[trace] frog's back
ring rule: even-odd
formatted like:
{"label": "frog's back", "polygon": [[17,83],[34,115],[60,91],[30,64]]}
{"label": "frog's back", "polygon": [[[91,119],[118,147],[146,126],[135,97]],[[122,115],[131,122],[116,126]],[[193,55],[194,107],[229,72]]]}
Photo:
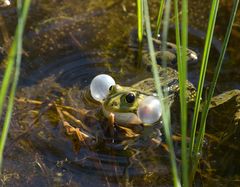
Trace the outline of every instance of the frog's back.
{"label": "frog's back", "polygon": [[[154,46],[155,50],[155,54],[157,62],[157,66],[159,74],[160,79],[160,83],[163,89],[167,89],[168,93],[178,96],[180,88],[179,85],[178,72],[171,67],[176,67],[177,57],[177,47],[175,44],[168,42],[166,43],[167,49],[163,51],[162,48],[162,42],[157,39],[153,39]],[[133,85],[134,88],[149,95],[156,93],[155,85],[153,78],[147,78]],[[151,64],[151,60],[148,49],[146,41],[144,39],[144,45],[142,53],[142,60],[144,68],[151,72],[152,68]],[[196,96],[196,90],[194,86],[190,81],[186,81],[187,91],[187,98],[188,102],[194,101]],[[129,46],[133,49],[137,49],[137,33],[134,29],[130,38]],[[197,61],[197,53],[187,48],[187,59],[188,63]],[[163,60],[166,60],[167,67],[162,67],[161,65]]]}
{"label": "frog's back", "polygon": [[[179,95],[179,91],[180,89],[179,85],[178,72],[175,70],[169,67],[164,68],[159,65],[158,66],[158,70],[160,79],[160,83],[163,89],[167,89],[167,90],[169,94],[173,94],[177,96]],[[154,80],[153,78],[147,78],[133,85],[132,87],[136,89],[149,95],[153,95],[157,92],[156,91]],[[187,81],[186,80],[187,92],[187,101],[190,102],[194,101],[195,99],[196,94],[196,90],[194,86],[191,82]],[[151,69],[151,65],[148,64],[147,67],[148,71],[149,70]]]}

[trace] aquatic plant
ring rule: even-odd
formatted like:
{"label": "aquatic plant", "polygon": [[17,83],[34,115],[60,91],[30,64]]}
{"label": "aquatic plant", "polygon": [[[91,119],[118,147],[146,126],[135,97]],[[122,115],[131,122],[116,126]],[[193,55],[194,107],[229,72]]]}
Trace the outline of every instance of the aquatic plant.
{"label": "aquatic plant", "polygon": [[155,33],[155,37],[157,38],[159,34],[161,26],[163,13],[164,11],[165,0],[161,0],[160,3],[159,11],[157,21],[157,25]]}
{"label": "aquatic plant", "polygon": [[[232,28],[236,14],[238,8],[239,0],[234,0],[233,5],[227,29],[222,46],[217,64],[215,68],[214,73],[207,97],[206,101],[205,99],[203,110],[201,115],[199,131],[195,144],[194,141],[195,137],[191,137],[190,151],[191,149],[190,156],[192,165],[192,169],[190,172],[190,180],[193,180],[197,167],[199,160],[198,154],[201,152],[202,145],[205,132],[206,122],[207,117],[211,100],[213,96],[216,85],[220,72],[224,58],[227,47],[229,40],[231,34]],[[193,124],[194,129],[192,129],[192,135],[196,136],[195,135],[196,128],[196,124]],[[206,38],[206,43],[210,42]],[[210,18],[209,23],[210,24],[212,20]],[[200,78],[202,73],[206,73],[201,71]],[[218,11],[216,10],[212,10],[213,12]],[[214,8],[214,5],[211,6]],[[198,115],[196,114],[194,113],[194,115]]]}
{"label": "aquatic plant", "polygon": [[[2,166],[4,148],[6,141],[10,123],[13,109],[15,95],[18,81],[20,72],[20,68],[22,52],[22,43],[23,33],[29,8],[31,1],[32,0],[26,0],[22,2],[18,1],[17,7],[18,13],[18,24],[16,28],[14,39],[7,58],[6,68],[3,79],[0,89],[0,121],[3,117],[3,113],[4,109],[6,110],[3,122],[2,130],[0,140],[0,170]],[[7,96],[8,91],[9,92],[9,96],[7,98]]]}
{"label": "aquatic plant", "polygon": [[[205,132],[206,120],[209,109],[210,102],[213,95],[225,53],[239,2],[239,0],[234,1],[231,15],[220,55],[214,74],[211,86],[201,114],[200,123],[199,120],[200,107],[203,89],[209,56],[217,15],[219,4],[219,0],[213,0],[212,3],[205,43],[203,55],[196,99],[193,118],[192,127],[190,133],[191,135],[190,140],[190,144],[187,144],[187,106],[186,93],[187,67],[188,28],[188,0],[181,0],[182,7],[181,26],[181,34],[180,36],[179,19],[178,0],[174,0],[174,10],[177,51],[177,56],[179,76],[180,94],[181,128],[181,134],[182,138],[181,151],[182,164],[181,173],[181,182],[184,186],[188,186],[192,184],[196,171],[200,157],[199,156],[199,152],[201,152],[203,139]],[[144,17],[150,54],[152,63],[152,71],[156,88],[160,101],[163,96],[162,90],[160,88],[160,84],[156,66],[156,59],[152,42],[152,37],[150,25],[150,20],[148,12],[148,5],[147,0],[143,4],[143,15],[138,18],[141,19]],[[172,146],[171,135],[169,131],[170,127],[170,118],[168,105],[164,107],[163,120],[165,134],[169,148],[172,167],[174,186],[180,186],[180,180],[178,176],[174,151]],[[166,1],[164,19],[162,22],[163,8],[165,0],[160,1],[160,5],[157,22],[156,37],[160,31],[160,25],[163,23],[162,39],[163,49],[164,50],[166,46],[168,27],[170,7],[171,1]],[[163,60],[163,66],[166,66],[166,61]],[[198,130],[197,128],[197,124],[201,124]],[[196,133],[198,134],[196,139]],[[193,168],[190,171],[189,168]]]}
{"label": "aquatic plant", "polygon": [[[150,24],[150,20],[147,0],[143,0],[144,10],[144,19],[146,26],[146,30],[150,55],[151,59],[153,76],[155,81],[155,85],[159,99],[161,103],[162,108],[163,124],[166,137],[166,140],[169,147],[169,151],[171,160],[172,169],[174,185],[176,186],[180,186],[179,178],[178,176],[176,160],[174,151],[173,142],[172,143],[170,128],[171,128],[170,123],[170,107],[167,103],[162,102],[164,95],[163,91],[160,85],[160,81],[158,72],[156,59],[154,49],[152,38],[152,34]],[[165,27],[164,28],[168,28],[169,17],[170,9],[170,2],[169,0],[167,4],[166,2],[166,7],[167,11],[165,13],[164,23]],[[164,36],[165,40],[167,39],[167,29],[165,29]],[[165,45],[162,46],[164,51],[166,48],[166,41],[165,41]]]}

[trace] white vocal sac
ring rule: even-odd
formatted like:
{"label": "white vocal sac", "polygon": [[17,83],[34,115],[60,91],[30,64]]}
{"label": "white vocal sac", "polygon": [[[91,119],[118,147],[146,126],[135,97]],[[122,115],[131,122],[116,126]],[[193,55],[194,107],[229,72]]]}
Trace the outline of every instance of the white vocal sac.
{"label": "white vocal sac", "polygon": [[160,118],[162,114],[161,104],[160,103],[159,99],[153,96],[147,96],[140,104],[138,108],[137,113],[138,117],[143,121],[141,122],[148,124],[152,124],[158,121]]}
{"label": "white vocal sac", "polygon": [[94,77],[95,78],[91,81],[90,88],[91,96],[97,101],[103,101],[103,99],[105,99],[109,93],[109,88],[113,85],[115,85],[115,83],[114,79],[110,76],[106,74],[101,74]]}

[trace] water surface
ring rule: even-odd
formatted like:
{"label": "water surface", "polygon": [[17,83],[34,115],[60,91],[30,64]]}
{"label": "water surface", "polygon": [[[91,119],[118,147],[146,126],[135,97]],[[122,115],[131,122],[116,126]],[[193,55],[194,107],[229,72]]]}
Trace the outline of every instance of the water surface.
{"label": "water surface", "polygon": [[[6,186],[132,186],[172,186],[168,154],[164,148],[153,142],[138,142],[137,146],[127,141],[127,144],[109,141],[108,137],[103,138],[102,128],[106,122],[97,115],[101,107],[93,103],[89,104],[82,96],[94,76],[103,73],[110,74],[119,84],[129,85],[150,75],[148,71],[136,69],[133,54],[129,46],[129,42],[132,30],[136,27],[137,20],[136,13],[136,2],[124,0],[84,1],[71,0],[67,1],[51,1],[39,0],[32,3],[24,36],[24,50],[20,81],[17,94],[18,101],[16,103],[5,154],[4,171],[1,183]],[[206,139],[203,160],[198,175],[196,184],[201,185],[231,184],[238,185],[240,172],[239,150],[239,125],[231,126],[231,117],[224,113],[227,108],[223,107],[213,112],[212,117],[208,121],[208,130],[209,138]],[[240,89],[238,65],[239,57],[237,47],[239,43],[239,20],[236,20],[228,52],[217,88],[216,95],[229,89]],[[190,2],[190,8],[189,47],[201,55],[203,49],[209,2],[195,0]],[[74,136],[67,135],[63,122],[53,103],[69,106],[77,110],[85,109],[90,110],[90,117],[86,118],[78,111],[66,110],[77,119],[81,120],[93,130],[93,134],[99,140],[81,142]],[[0,9],[0,15],[3,22],[1,29],[7,30],[7,35],[1,35],[0,39],[2,52],[0,56],[1,60],[5,57],[16,25],[16,12],[14,3],[9,7]],[[229,4],[222,2],[214,40],[210,66],[207,79],[211,80],[218,53],[226,26],[227,21],[221,21],[227,19],[229,14]],[[200,62],[189,65],[189,80],[196,85],[198,80]],[[152,0],[151,7],[151,15],[156,15],[158,3]],[[173,29],[170,30],[170,41],[174,42]],[[179,155],[179,142],[175,143],[177,155]],[[223,142],[215,139],[215,137],[226,137]],[[72,120],[65,118],[71,124],[77,125]],[[235,105],[226,110],[233,110]],[[4,68],[4,62],[0,65]],[[225,114],[225,118],[219,118]],[[33,103],[37,101],[42,103]]]}

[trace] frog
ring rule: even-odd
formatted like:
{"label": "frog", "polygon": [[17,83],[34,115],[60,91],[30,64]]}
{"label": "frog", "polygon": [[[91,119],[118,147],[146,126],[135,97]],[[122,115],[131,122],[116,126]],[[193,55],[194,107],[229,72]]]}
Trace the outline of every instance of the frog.
{"label": "frog", "polygon": [[[107,97],[102,104],[103,115],[107,118],[109,117],[110,113],[114,113],[115,117],[115,121],[119,124],[127,126],[127,127],[135,125],[144,124],[141,120],[137,115],[137,109],[144,98],[151,95],[156,96],[156,92],[153,78],[148,78],[143,80],[132,85],[131,87],[116,85],[111,86],[109,93]],[[228,105],[229,101],[235,100],[235,104],[234,123],[239,125],[240,117],[240,90],[234,89],[236,90],[230,90],[218,95],[213,97],[210,104],[210,111],[223,105]],[[190,105],[192,110],[193,108],[196,95],[196,90],[193,84],[187,81],[187,101]],[[170,106],[174,103],[174,100],[178,100],[179,94],[179,86],[175,83],[176,84],[169,87],[169,91],[170,95],[166,98],[169,100]],[[175,73],[175,70],[170,70]]]}
{"label": "frog", "polygon": [[[102,110],[105,117],[109,118],[110,114],[114,114],[114,119],[117,124],[121,126],[122,125],[129,128],[134,128],[138,125],[144,125],[144,124],[137,114],[137,110],[139,106],[146,96],[156,96],[156,90],[154,80],[151,76],[135,83],[130,86],[123,86],[118,84],[110,86],[108,95],[107,96],[102,103]],[[168,94],[165,98],[168,102],[172,112],[176,113],[176,110],[179,114],[179,93],[180,89],[179,84],[178,74],[177,70],[170,66],[164,67],[159,64],[165,58],[168,64],[172,64],[173,61],[176,61],[177,54],[177,48],[175,44],[168,42],[167,45],[167,50],[165,51],[160,50],[161,41],[155,39],[154,41],[158,66],[158,70],[161,84],[162,88],[167,90]],[[211,99],[210,110],[210,115],[212,115],[211,110],[222,106],[223,105],[227,105],[233,100],[235,101],[234,112],[234,124],[239,124],[240,118],[239,116],[240,112],[240,90],[236,89],[235,90],[231,90],[215,96]],[[195,103],[196,94],[196,90],[195,86],[191,82],[187,80],[186,82],[187,94],[187,102],[189,109],[189,111],[193,112]],[[151,67],[150,58],[147,51],[144,51],[143,58],[143,65],[146,70],[151,71]],[[197,53],[190,49],[187,49],[187,56],[188,62],[197,60]],[[158,123],[162,123],[160,118]],[[202,102],[202,107],[205,102]]]}
{"label": "frog", "polygon": [[[124,124],[128,126],[135,125],[144,124],[141,120],[137,115],[137,110],[139,106],[146,96],[156,96],[156,90],[154,80],[152,77],[148,77],[135,83],[130,86],[123,86],[118,84],[110,86],[108,95],[107,96],[102,103],[103,114],[108,117],[110,113],[114,113],[115,117],[115,121],[120,124]],[[178,100],[180,88],[179,86],[178,71],[170,67],[164,67],[160,65],[161,61],[165,58],[168,64],[173,63],[173,61],[176,61],[176,45],[167,41],[167,50],[163,51],[160,48],[161,41],[155,39],[154,41],[158,65],[157,66],[162,89],[168,94],[164,99],[170,106],[173,105],[175,100]],[[193,103],[195,99],[196,95],[196,88],[191,82],[187,80],[186,82],[187,94],[187,103]],[[148,70],[146,71],[151,71],[150,57],[147,50],[144,50],[142,58],[143,60],[143,66],[142,68]],[[197,60],[197,54],[193,50],[187,49],[188,61],[193,61]]]}
{"label": "frog", "polygon": [[[156,91],[153,78],[147,78],[140,81],[130,86],[130,87],[126,86],[122,86],[118,84],[112,85],[109,89],[109,93],[107,97],[103,100],[102,106],[103,114],[107,117],[110,113],[114,113],[116,122],[121,124],[134,125],[138,125],[143,123],[137,115],[137,110],[139,106],[146,96],[156,96]],[[163,80],[165,77],[165,81],[162,81],[162,87],[168,91],[168,95],[163,99],[171,106],[176,98],[178,100],[179,89],[177,73],[176,71],[170,68],[163,68],[162,71],[167,71],[168,73],[160,74],[160,80]],[[187,81],[187,100],[190,104],[193,102],[196,95],[196,90],[193,84]]]}

